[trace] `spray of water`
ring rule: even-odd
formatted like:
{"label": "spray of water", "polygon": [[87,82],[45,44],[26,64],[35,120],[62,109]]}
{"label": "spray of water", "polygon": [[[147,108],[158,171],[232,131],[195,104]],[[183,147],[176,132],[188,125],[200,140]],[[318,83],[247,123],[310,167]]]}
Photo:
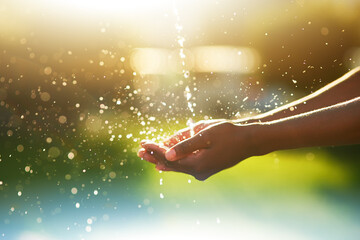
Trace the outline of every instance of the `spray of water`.
{"label": "spray of water", "polygon": [[[183,82],[189,82],[190,72],[186,67],[185,61],[186,57],[185,51],[184,50],[184,46],[185,38],[183,35],[183,27],[180,22],[180,18],[176,6],[175,1],[173,1],[173,10],[176,21],[175,26],[177,33],[177,41],[179,48],[179,56],[181,60],[182,70],[182,74],[185,81]],[[187,84],[184,91],[184,95],[186,99],[187,105],[188,110],[191,112],[192,117],[195,117],[195,113],[193,107],[193,103],[191,102],[192,94],[189,86]],[[190,117],[187,122],[187,126],[190,127],[190,133],[192,137],[194,134],[194,121]]]}

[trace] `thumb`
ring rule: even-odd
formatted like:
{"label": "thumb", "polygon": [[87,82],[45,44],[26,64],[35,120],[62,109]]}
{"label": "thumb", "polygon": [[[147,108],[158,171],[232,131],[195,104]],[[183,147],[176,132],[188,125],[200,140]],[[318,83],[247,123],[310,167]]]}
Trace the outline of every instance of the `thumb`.
{"label": "thumb", "polygon": [[166,151],[165,156],[168,161],[175,161],[180,159],[192,153],[197,150],[205,148],[208,148],[210,144],[210,140],[206,140],[205,136],[204,131],[198,133],[192,137],[185,140],[176,144],[176,145]]}

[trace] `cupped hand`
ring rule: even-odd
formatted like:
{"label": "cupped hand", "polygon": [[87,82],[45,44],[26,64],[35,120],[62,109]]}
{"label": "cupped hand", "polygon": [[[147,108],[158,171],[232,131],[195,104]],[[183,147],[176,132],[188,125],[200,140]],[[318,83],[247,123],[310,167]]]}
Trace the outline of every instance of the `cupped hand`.
{"label": "cupped hand", "polygon": [[142,148],[139,152],[139,156],[150,162],[156,164],[157,170],[182,172],[193,176],[199,180],[204,180],[216,173],[220,171],[233,166],[245,159],[251,156],[255,155],[256,149],[255,145],[251,143],[252,126],[247,126],[235,125],[229,122],[222,122],[207,127],[201,130],[192,137],[186,139],[169,148],[165,146],[161,146],[152,142],[142,142]]}

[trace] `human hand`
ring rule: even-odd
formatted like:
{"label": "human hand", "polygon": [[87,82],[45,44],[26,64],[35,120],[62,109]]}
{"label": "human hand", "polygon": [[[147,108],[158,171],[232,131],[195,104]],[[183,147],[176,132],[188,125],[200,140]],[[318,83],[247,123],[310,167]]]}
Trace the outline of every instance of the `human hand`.
{"label": "human hand", "polygon": [[220,171],[233,166],[250,156],[257,155],[256,146],[251,141],[251,136],[253,129],[251,125],[247,126],[235,125],[229,122],[222,122],[210,126],[200,131],[192,137],[186,139],[169,148],[165,146],[161,146],[155,143],[149,142],[142,142],[142,148],[139,152],[139,156],[152,163],[156,164],[156,169],[164,171],[170,171],[181,172],[192,175],[199,180],[204,180],[216,173]]}
{"label": "human hand", "polygon": [[224,119],[216,119],[214,120],[202,120],[195,123],[192,127],[188,127],[180,130],[165,140],[164,140],[162,144],[159,144],[152,142],[144,140],[141,142],[141,146],[147,148],[145,149],[143,148],[138,151],[138,156],[156,165],[157,170],[167,165],[167,161],[165,157],[165,152],[171,147],[184,140],[190,138],[192,134],[195,134],[209,126],[222,122],[227,121]]}
{"label": "human hand", "polygon": [[176,133],[167,139],[163,141],[164,146],[169,147],[169,148],[186,139],[190,138],[192,134],[196,134],[200,131],[212,125],[217,124],[221,122],[225,122],[227,120],[223,119],[217,119],[213,120],[202,120],[198,122],[195,123],[192,127],[188,127],[180,130]]}

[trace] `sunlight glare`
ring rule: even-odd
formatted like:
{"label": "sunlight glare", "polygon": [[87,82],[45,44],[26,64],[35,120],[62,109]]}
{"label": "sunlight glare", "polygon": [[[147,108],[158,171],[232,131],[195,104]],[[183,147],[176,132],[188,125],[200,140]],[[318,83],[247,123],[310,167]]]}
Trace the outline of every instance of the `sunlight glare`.
{"label": "sunlight glare", "polygon": [[144,0],[134,0],[130,1],[120,0],[79,0],[75,1],[71,0],[64,0],[62,1],[58,0],[54,0],[53,4],[54,3],[61,5],[63,8],[70,9],[77,11],[85,11],[89,13],[96,14],[103,14],[128,13],[132,13],[145,10],[150,12],[152,11],[156,11],[169,4],[169,1],[163,0],[154,0],[150,1]]}

